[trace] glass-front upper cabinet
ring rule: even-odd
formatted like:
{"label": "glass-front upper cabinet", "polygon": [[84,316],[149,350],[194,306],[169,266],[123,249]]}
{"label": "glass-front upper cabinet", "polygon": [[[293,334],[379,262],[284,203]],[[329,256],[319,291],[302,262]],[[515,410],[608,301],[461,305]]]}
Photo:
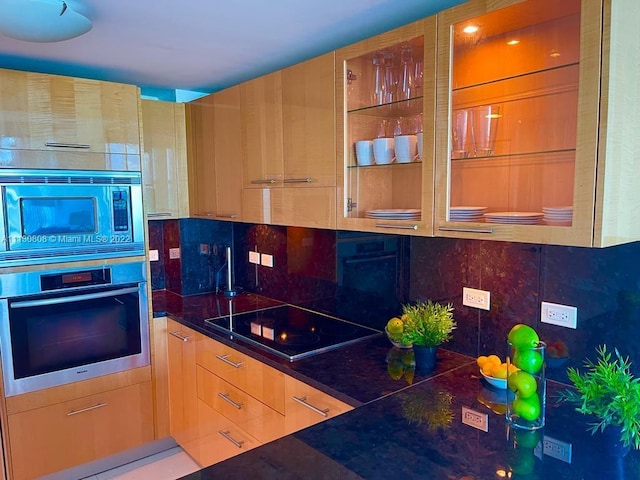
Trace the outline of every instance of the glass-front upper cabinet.
{"label": "glass-front upper cabinet", "polygon": [[472,1],[438,14],[439,36],[437,139],[435,235],[444,236],[581,245],[591,245],[593,231],[599,74],[599,2],[572,0],[537,0],[493,2],[503,7],[487,12],[485,1]]}
{"label": "glass-front upper cabinet", "polygon": [[436,31],[435,17],[431,17],[346,47],[336,52],[338,151],[337,181],[338,189],[338,212],[337,225],[339,229],[424,235],[432,235],[433,187],[433,171],[435,95]]}

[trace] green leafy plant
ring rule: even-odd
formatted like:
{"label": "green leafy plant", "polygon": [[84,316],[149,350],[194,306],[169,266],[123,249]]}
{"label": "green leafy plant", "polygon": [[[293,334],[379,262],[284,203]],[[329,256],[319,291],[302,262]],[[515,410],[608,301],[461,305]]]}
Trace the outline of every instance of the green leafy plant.
{"label": "green leafy plant", "polygon": [[451,339],[452,335],[452,331],[456,328],[456,323],[453,317],[453,307],[451,304],[443,305],[429,301],[425,302],[419,300],[415,305],[403,304],[403,311],[402,320],[404,324],[401,338],[401,342],[405,344],[410,344],[427,347],[435,347]]}
{"label": "green leafy plant", "polygon": [[631,363],[628,357],[624,359],[616,348],[614,348],[615,359],[607,350],[605,344],[597,348],[598,358],[597,363],[587,359],[584,363],[586,370],[583,374],[577,369],[571,367],[567,369],[568,378],[574,384],[575,389],[567,389],[559,392],[559,401],[565,401],[578,405],[575,410],[583,414],[595,416],[599,421],[590,424],[589,431],[593,434],[604,429],[609,426],[621,426],[621,440],[625,446],[631,446],[636,449],[640,449],[640,379],[634,377],[630,370]]}

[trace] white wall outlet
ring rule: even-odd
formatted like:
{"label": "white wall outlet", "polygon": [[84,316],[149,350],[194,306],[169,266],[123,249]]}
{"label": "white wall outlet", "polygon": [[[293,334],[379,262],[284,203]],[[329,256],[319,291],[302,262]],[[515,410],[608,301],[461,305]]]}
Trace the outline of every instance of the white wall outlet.
{"label": "white wall outlet", "polygon": [[545,435],[543,445],[543,452],[544,454],[562,461],[570,464],[572,457],[572,444],[561,441],[551,437]]}
{"label": "white wall outlet", "polygon": [[462,407],[462,423],[482,431],[488,432],[488,414],[475,411],[466,407]]}
{"label": "white wall outlet", "polygon": [[481,309],[486,310],[490,310],[490,292],[482,290],[465,287],[463,287],[463,305],[467,306]]}
{"label": "white wall outlet", "polygon": [[169,258],[172,259],[179,259],[180,257],[180,248],[170,248],[169,251]]}
{"label": "white wall outlet", "polygon": [[577,307],[545,302],[541,302],[541,322],[574,329],[577,329]]}
{"label": "white wall outlet", "polygon": [[273,256],[269,254],[261,254],[261,265],[268,267],[273,267]]}
{"label": "white wall outlet", "polygon": [[249,251],[249,262],[253,264],[260,264],[260,255],[258,252],[254,251]]}
{"label": "white wall outlet", "polygon": [[157,249],[153,249],[155,250],[149,250],[149,261],[158,261],[159,259],[159,253]]}

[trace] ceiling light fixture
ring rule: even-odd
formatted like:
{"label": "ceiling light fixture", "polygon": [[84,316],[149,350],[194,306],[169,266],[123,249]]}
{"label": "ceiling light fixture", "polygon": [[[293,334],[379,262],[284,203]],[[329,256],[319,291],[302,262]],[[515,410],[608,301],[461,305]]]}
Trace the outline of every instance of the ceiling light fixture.
{"label": "ceiling light fixture", "polygon": [[45,43],[62,41],[77,37],[91,30],[92,22],[83,15],[70,8],[64,0],[0,0],[0,33],[8,37],[24,41]]}

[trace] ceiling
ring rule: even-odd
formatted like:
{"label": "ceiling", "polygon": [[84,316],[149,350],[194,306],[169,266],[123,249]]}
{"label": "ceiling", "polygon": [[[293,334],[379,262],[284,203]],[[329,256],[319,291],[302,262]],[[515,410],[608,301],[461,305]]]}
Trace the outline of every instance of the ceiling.
{"label": "ceiling", "polygon": [[239,0],[223,2],[216,0],[65,0],[68,6],[92,20],[93,29],[81,37],[56,43],[32,43],[13,39],[0,34],[0,67],[107,80],[134,84],[149,92],[182,90],[208,93],[287,66],[424,17],[464,0]]}

